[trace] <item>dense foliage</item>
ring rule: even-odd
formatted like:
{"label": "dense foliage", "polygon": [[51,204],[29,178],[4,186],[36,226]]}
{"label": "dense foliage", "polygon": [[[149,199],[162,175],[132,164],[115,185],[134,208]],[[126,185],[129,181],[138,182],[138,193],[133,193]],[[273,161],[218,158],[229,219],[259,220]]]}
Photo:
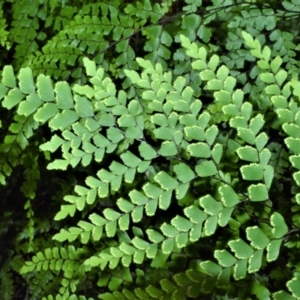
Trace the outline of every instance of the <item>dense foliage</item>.
{"label": "dense foliage", "polygon": [[0,188],[1,192],[0,229],[0,299],[130,299],[300,299],[300,136],[299,25],[300,1],[184,0],[103,1],[53,0],[0,0],[1,81],[0,86]]}

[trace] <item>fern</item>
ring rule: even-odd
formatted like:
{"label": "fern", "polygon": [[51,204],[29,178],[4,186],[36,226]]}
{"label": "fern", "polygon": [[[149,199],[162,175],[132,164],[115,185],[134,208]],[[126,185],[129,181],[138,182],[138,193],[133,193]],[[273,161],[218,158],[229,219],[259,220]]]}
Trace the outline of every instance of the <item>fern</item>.
{"label": "fern", "polygon": [[29,1],[2,1],[0,40],[7,61],[3,58],[0,87],[1,112],[0,177],[2,199],[0,242],[8,245],[0,257],[2,265],[0,275],[1,297],[12,299],[20,297],[17,286],[23,286],[22,297],[33,299],[175,299],[191,298],[246,299],[299,299],[299,264],[297,256],[299,230],[300,174],[298,47],[298,1],[269,2],[215,1],[132,1]]}

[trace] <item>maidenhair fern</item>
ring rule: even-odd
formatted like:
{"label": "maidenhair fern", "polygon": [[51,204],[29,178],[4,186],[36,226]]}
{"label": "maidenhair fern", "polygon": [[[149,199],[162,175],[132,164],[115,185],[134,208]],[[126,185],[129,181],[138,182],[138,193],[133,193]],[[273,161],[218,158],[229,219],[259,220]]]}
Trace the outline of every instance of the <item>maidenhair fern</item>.
{"label": "maidenhair fern", "polygon": [[1,263],[0,278],[1,298],[7,300],[25,296],[31,299],[253,299],[300,299],[300,274],[297,251],[299,247],[300,163],[300,117],[299,108],[300,82],[298,78],[298,15],[300,2],[296,0],[264,3],[252,1],[99,1],[25,1],[2,1],[0,39],[3,50],[0,90],[1,107],[0,180],[3,199],[0,223]]}

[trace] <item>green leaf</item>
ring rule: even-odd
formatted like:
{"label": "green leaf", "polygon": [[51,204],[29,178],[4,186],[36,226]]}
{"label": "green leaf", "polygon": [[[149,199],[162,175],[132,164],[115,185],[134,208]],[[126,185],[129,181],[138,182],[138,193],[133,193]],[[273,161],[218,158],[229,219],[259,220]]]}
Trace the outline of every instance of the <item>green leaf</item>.
{"label": "green leaf", "polygon": [[6,95],[8,90],[10,90],[8,88],[1,84],[0,85],[0,100],[2,100],[5,95]]}
{"label": "green leaf", "polygon": [[179,233],[176,237],[175,239],[176,243],[176,246],[180,249],[184,247],[186,247],[186,246],[188,242],[188,233],[186,232],[181,232],[183,233]]}
{"label": "green leaf", "polygon": [[220,62],[219,55],[218,57],[215,53],[210,59],[208,63],[208,67],[213,71],[215,71],[219,63],[219,60]]}
{"label": "green leaf", "polygon": [[2,84],[10,88],[15,88],[16,86],[16,81],[13,69],[13,67],[9,65],[5,65],[7,66],[4,66],[2,74]]}
{"label": "green leaf", "polygon": [[286,285],[287,285],[288,290],[294,295],[292,296],[299,298],[300,296],[300,279],[298,278],[293,278],[292,280],[288,281]]}
{"label": "green leaf", "polygon": [[258,181],[263,179],[263,168],[260,164],[252,163],[251,164],[242,166],[241,169],[241,173],[244,180],[254,181]]}
{"label": "green leaf", "polygon": [[[99,116],[99,120],[98,121],[99,125],[107,127],[110,127],[115,126],[115,118],[112,114],[108,113],[104,113]],[[83,117],[85,113],[89,113],[93,114],[92,113],[91,109],[90,112],[83,112],[83,116],[82,114]]]}
{"label": "green leaf", "polygon": [[171,203],[172,194],[172,190],[170,190],[166,191],[162,192],[162,193],[159,198],[159,208],[163,210],[167,210],[169,207]]}
{"label": "green leaf", "polygon": [[223,185],[219,187],[219,192],[221,196],[221,200],[225,207],[232,207],[239,203],[239,198],[231,186],[227,185]]}
{"label": "green leaf", "polygon": [[212,196],[208,195],[205,196],[200,198],[199,200],[200,204],[204,209],[207,214],[214,215],[218,215],[219,213],[223,208],[222,204],[214,199]]}
{"label": "green leaf", "polygon": [[[140,250],[145,250],[151,245],[148,242],[138,237],[134,237],[132,241],[133,246]],[[135,251],[135,249],[132,250]]]}
{"label": "green leaf", "polygon": [[204,141],[205,138],[204,131],[201,127],[197,126],[192,126],[190,127],[188,126],[184,128],[184,132],[187,139],[200,141]]}
{"label": "green leaf", "polygon": [[215,250],[214,255],[214,257],[218,260],[219,264],[223,267],[229,267],[233,266],[236,262],[236,258],[229,253],[228,251],[224,250]]}
{"label": "green leaf", "polygon": [[55,135],[57,134],[53,135],[50,141],[44,144],[40,145],[40,149],[44,151],[49,151],[53,153],[54,152],[62,145],[65,141],[57,135]]}
{"label": "green leaf", "polygon": [[110,221],[113,221],[118,219],[121,215],[121,214],[117,212],[110,208],[107,208],[103,210],[103,214],[106,219]]}
{"label": "green leaf", "polygon": [[265,146],[267,143],[269,138],[268,137],[266,133],[263,132],[261,133],[256,137],[255,142],[256,147],[258,151],[262,151],[262,150]]}
{"label": "green leaf", "polygon": [[219,164],[221,160],[223,152],[223,145],[221,144],[215,144],[213,149],[211,150],[211,154],[213,159],[216,164]]}
{"label": "green leaf", "polygon": [[293,167],[299,170],[300,170],[300,155],[291,155],[289,159],[290,159],[290,163],[291,162]]}
{"label": "green leaf", "polygon": [[147,229],[146,232],[150,241],[157,244],[158,243],[162,242],[164,239],[163,235],[162,235],[158,232],[152,229]]}
{"label": "green leaf", "polygon": [[147,160],[150,160],[154,159],[157,155],[156,151],[148,144],[144,142],[142,142],[139,146],[139,152],[141,156],[142,157]]}
{"label": "green leaf", "polygon": [[211,155],[210,147],[205,143],[200,142],[198,143],[193,143],[188,145],[187,149],[191,156],[199,158],[209,158]]}
{"label": "green leaf", "polygon": [[[140,288],[136,288],[134,291],[136,296],[137,294],[139,300],[140,299],[145,299],[150,296],[148,295],[150,294],[145,293],[147,292],[145,291],[144,290]],[[106,300],[114,300],[117,298],[113,297],[115,298],[103,299]]]}
{"label": "green leaf", "polygon": [[75,104],[75,109],[79,117],[84,118],[89,117],[93,117],[94,115],[93,108],[91,103],[86,97],[82,97],[78,95],[76,95],[74,96]]}
{"label": "green leaf", "polygon": [[191,229],[192,225],[192,223],[188,220],[187,219],[177,215],[176,217],[172,219],[171,223],[174,227],[180,231],[189,231]]}
{"label": "green leaf", "polygon": [[11,89],[5,97],[2,103],[2,106],[10,110],[12,108],[21,102],[22,99],[23,101],[24,96],[18,88],[13,88],[15,89]]}
{"label": "green leaf", "polygon": [[263,251],[261,250],[257,251],[255,251],[251,256],[249,260],[248,272],[251,273],[253,273],[258,272],[261,267]]}
{"label": "green leaf", "polygon": [[260,76],[259,76],[262,81],[268,84],[274,83],[275,81],[275,76],[271,73],[261,73]]}
{"label": "green leaf", "polygon": [[129,194],[131,200],[134,204],[139,205],[145,205],[148,201],[148,197],[145,196],[144,193],[137,190],[132,190]]}
{"label": "green leaf", "polygon": [[258,226],[254,226],[252,227],[248,227],[246,230],[247,239],[249,240],[252,246],[258,250],[262,250],[265,249],[270,241],[269,239]]}
{"label": "green leaf", "polygon": [[283,240],[279,239],[277,240],[273,240],[268,244],[267,249],[267,261],[269,262],[274,261],[278,258],[282,241]]}
{"label": "green leaf", "polygon": [[277,239],[281,238],[288,232],[288,228],[282,215],[277,212],[274,212],[270,218],[270,222],[272,227],[272,234],[275,239]]}
{"label": "green leaf", "polygon": [[247,264],[248,260],[246,259],[242,260],[237,261],[234,267],[233,272],[233,276],[235,280],[239,280],[245,278],[247,274]]}
{"label": "green leaf", "polygon": [[222,107],[222,111],[226,114],[232,116],[238,116],[239,114],[239,110],[237,106],[233,104],[229,104],[227,105],[226,105]]}
{"label": "green leaf", "polygon": [[72,217],[74,216],[76,210],[76,206],[74,205],[61,205],[61,208],[59,212],[55,215],[54,220],[58,221],[64,219],[69,215]]}
{"label": "green leaf", "polygon": [[162,171],[161,170],[154,178],[154,179],[163,189],[168,191],[171,190],[175,189],[178,185],[178,182],[168,174],[166,172]]}
{"label": "green leaf", "polygon": [[165,278],[165,279],[160,280],[160,284],[162,288],[162,290],[168,293],[169,294],[170,294],[176,290],[177,288],[177,287],[173,282],[168,279]]}
{"label": "green leaf", "polygon": [[225,207],[219,214],[218,219],[218,223],[221,227],[225,227],[231,219],[231,216],[234,209],[234,207]]}
{"label": "green leaf", "polygon": [[277,84],[280,86],[283,84],[287,77],[287,73],[288,74],[285,70],[280,69],[282,70],[279,70],[275,76]]}
{"label": "green leaf", "polygon": [[22,93],[27,94],[34,94],[35,92],[35,88],[32,74],[32,70],[28,67],[25,68],[20,70],[20,72],[18,76],[19,80],[19,86]]}
{"label": "green leaf", "polygon": [[273,167],[269,166],[268,165],[269,162],[272,154],[269,149],[265,148],[259,153],[259,157],[260,163],[265,169],[264,172],[265,174],[265,172],[268,167],[272,169],[273,171]]}
{"label": "green leaf", "polygon": [[208,90],[219,91],[223,89],[223,82],[217,79],[212,79],[210,80],[209,80],[207,84],[207,88]]}
{"label": "green leaf", "polygon": [[38,93],[39,97],[44,101],[53,101],[55,100],[53,87],[52,82],[49,76],[46,76],[42,74],[37,78],[37,83]]}
{"label": "green leaf", "polygon": [[249,129],[251,129],[256,136],[261,129],[265,123],[264,118],[261,114],[259,114],[257,115],[253,118],[251,120],[249,125]]}
{"label": "green leaf", "polygon": [[189,238],[189,239],[191,242],[195,242],[199,240],[201,236],[202,232],[202,223],[198,223],[200,224],[193,225],[190,231]]}
{"label": "green leaf", "polygon": [[269,288],[267,288],[256,280],[255,279],[252,283],[251,290],[251,294],[258,298],[259,299],[266,299],[270,298],[270,293],[268,289]]}
{"label": "green leaf", "polygon": [[211,35],[212,35],[211,30],[202,24],[199,28],[199,31],[198,29],[197,34],[201,40],[202,39],[205,43],[208,43],[210,41]]}
{"label": "green leaf", "polygon": [[300,138],[295,138],[289,137],[284,140],[286,145],[287,145],[288,148],[296,154],[300,154],[300,147],[299,149],[300,143]]}
{"label": "green leaf", "polygon": [[159,289],[151,285],[149,286],[145,289],[148,294],[153,298],[155,299],[159,299],[163,296],[164,292]]}
{"label": "green leaf", "polygon": [[213,277],[219,275],[222,270],[222,269],[219,265],[214,262],[210,261],[203,261],[199,263],[201,269],[207,274]]}
{"label": "green leaf", "polygon": [[143,216],[143,206],[139,206],[135,208],[131,213],[132,221],[136,223],[140,222],[142,220]]}
{"label": "green leaf", "polygon": [[137,167],[141,162],[141,160],[131,152],[129,151],[124,152],[126,153],[121,154],[121,158],[126,166],[133,168],[137,168]]}
{"label": "green leaf", "polygon": [[151,119],[152,123],[153,123],[160,126],[168,126],[168,120],[166,116],[167,115],[161,114],[156,114],[152,116],[151,115]]}
{"label": "green leaf", "polygon": [[141,79],[139,75],[136,71],[132,70],[126,70],[125,68],[124,72],[127,77],[131,80],[131,82],[135,84],[139,82]]}
{"label": "green leaf", "polygon": [[190,182],[186,183],[178,185],[178,186],[175,191],[176,195],[176,199],[180,200],[184,198],[186,196],[190,186]]}
{"label": "green leaf", "polygon": [[253,249],[245,242],[242,239],[238,238],[240,239],[230,241],[228,244],[230,248],[235,254],[235,256],[239,259],[247,259],[252,255],[253,251]]}
{"label": "green leaf", "polygon": [[249,144],[254,145],[255,141],[255,136],[251,129],[243,128],[240,127],[238,128],[237,129],[239,137],[241,137],[245,142]]}
{"label": "green leaf", "polygon": [[199,165],[196,166],[195,170],[197,174],[201,177],[206,177],[215,175],[218,171],[214,162],[210,160],[208,161],[204,161]]}
{"label": "green leaf", "polygon": [[218,70],[216,75],[218,76],[216,77],[222,81],[226,81],[224,80],[228,77],[229,73],[229,69],[226,66],[222,65]]}
{"label": "green leaf", "polygon": [[240,158],[241,159],[247,161],[254,162],[258,162],[258,153],[256,149],[250,146],[245,146],[237,149],[237,153]]}
{"label": "green leaf", "polygon": [[256,185],[252,184],[248,189],[249,197],[251,201],[264,201],[268,199],[268,191],[267,187],[263,184],[258,184]]}
{"label": "green leaf", "polygon": [[[134,116],[130,115],[125,115],[121,116],[118,120],[118,125],[121,127],[132,127],[137,126],[136,120]],[[109,124],[108,126],[110,126]]]}
{"label": "green leaf", "polygon": [[37,95],[32,93],[28,97],[27,95],[26,101],[21,102],[19,105],[18,110],[18,114],[26,116],[28,116],[35,112],[41,105],[43,103]]}
{"label": "green leaf", "polygon": [[201,80],[205,81],[209,81],[210,80],[215,79],[215,73],[213,71],[206,69],[201,72],[200,73]]}
{"label": "green leaf", "polygon": [[204,111],[198,118],[198,122],[197,122],[200,127],[204,129],[203,130],[206,128],[211,118],[210,114],[206,111]]}
{"label": "green leaf", "polygon": [[283,130],[291,137],[295,138],[299,138],[300,136],[300,127],[295,124],[288,124],[286,123],[282,125]]}
{"label": "green leaf", "polygon": [[236,128],[241,127],[245,127],[243,128],[247,127],[247,123],[245,118],[243,117],[238,116],[230,119],[230,123],[229,123],[231,127]]}
{"label": "green leaf", "polygon": [[175,156],[177,154],[178,150],[176,144],[172,141],[164,141],[161,146],[158,152],[158,154],[168,157],[169,156]]}
{"label": "green leaf", "polygon": [[52,103],[45,103],[44,106],[40,107],[34,116],[34,119],[39,122],[44,123],[56,115],[59,116],[57,115],[58,111],[58,108],[56,104]]}
{"label": "green leaf", "polygon": [[224,104],[231,102],[231,93],[225,90],[221,90],[214,93],[215,101],[216,99],[217,104],[211,107],[210,111],[215,114],[223,107],[221,107],[221,103]]}
{"label": "green leaf", "polygon": [[178,76],[180,77],[177,77],[173,84],[175,89],[180,93],[181,93],[183,89],[186,85],[186,79],[184,77]]}
{"label": "green leaf", "polygon": [[224,90],[225,90],[230,93],[232,93],[233,90],[236,84],[236,81],[238,81],[234,78],[230,76],[224,81]]}
{"label": "green leaf", "polygon": [[[175,100],[173,105],[173,109],[180,112],[190,112],[190,106],[188,103],[190,100],[193,94],[193,90],[189,87],[186,87],[182,93],[182,98],[185,100]],[[169,117],[168,123],[170,123],[170,119]],[[168,95],[173,95],[171,94],[170,94]],[[177,96],[176,97],[177,99]]]}
{"label": "green leaf", "polygon": [[94,225],[101,226],[105,225],[107,222],[107,220],[95,213],[94,213],[90,215],[89,218]]}
{"label": "green leaf", "polygon": [[116,233],[117,227],[117,221],[115,221],[117,220],[106,223],[105,228],[106,233],[108,237],[114,237]]}
{"label": "green leaf", "polygon": [[109,127],[107,130],[107,137],[111,142],[115,143],[119,143],[124,137],[121,131],[118,129],[114,127]]}
{"label": "green leaf", "polygon": [[72,95],[70,86],[65,82],[57,82],[55,86],[56,99],[57,103],[57,107],[60,109],[70,109],[74,107],[73,95],[72,97]]}
{"label": "green leaf", "polygon": [[207,217],[206,213],[205,213],[201,210],[195,206],[189,206],[184,209],[184,213],[190,220],[192,222],[195,224],[198,224],[204,222],[204,221]]}
{"label": "green leaf", "polygon": [[287,108],[288,104],[286,97],[285,97],[281,95],[277,96],[273,96],[272,95],[271,100],[273,104],[276,108]]}
{"label": "green leaf", "polygon": [[273,296],[274,300],[295,300],[295,297],[294,297],[290,294],[282,290],[281,291],[274,293]]}
{"label": "green leaf", "polygon": [[300,185],[300,171],[296,172],[293,174],[293,177],[295,181],[297,184],[298,185]]}
{"label": "green leaf", "polygon": [[69,162],[65,160],[61,159],[57,159],[47,165],[47,169],[50,170],[66,170],[69,164]]}
{"label": "green leaf", "polygon": [[251,35],[248,33],[244,31],[242,31],[242,35],[244,39],[246,45],[250,48],[255,48],[255,44],[253,39]]}
{"label": "green leaf", "polygon": [[179,233],[179,231],[173,226],[169,224],[165,223],[163,223],[160,228],[163,234],[168,237],[172,237],[170,238],[176,237]]}
{"label": "green leaf", "polygon": [[273,85],[268,85],[265,89],[266,94],[271,95],[280,95],[280,89],[277,84],[271,84]]}
{"label": "green leaf", "polygon": [[65,110],[58,114],[49,122],[49,126],[53,129],[56,130],[58,129],[63,130],[70,126],[78,120],[78,116],[76,112],[72,110]]}
{"label": "green leaf", "polygon": [[153,199],[157,199],[162,193],[164,191],[155,185],[149,182],[148,182],[144,185],[143,186],[143,190],[146,196]]}
{"label": "green leaf", "polygon": [[123,231],[127,231],[129,228],[130,218],[129,214],[126,214],[122,216],[118,219],[119,228]]}
{"label": "green leaf", "polygon": [[271,51],[269,47],[268,46],[264,46],[262,53],[263,54],[263,58],[267,63],[269,60],[271,55]]}
{"label": "green leaf", "polygon": [[294,118],[294,114],[288,109],[277,109],[277,111],[276,112],[279,118],[282,123],[286,123],[293,122]]}
{"label": "green leaf", "polygon": [[94,61],[89,59],[90,58],[85,57],[84,56],[83,61],[86,71],[87,75],[90,76],[96,76],[97,72],[96,74],[96,65]]}
{"label": "green leaf", "polygon": [[222,288],[227,288],[230,282],[231,273],[231,268],[224,268],[221,273],[217,276],[217,287]]}
{"label": "green leaf", "polygon": [[211,146],[214,142],[217,136],[219,131],[217,126],[216,125],[212,125],[211,127],[206,130],[205,134],[205,138],[208,144],[209,145]]}
{"label": "green leaf", "polygon": [[274,74],[277,73],[277,72],[280,67],[282,63],[282,61],[281,57],[277,56],[271,61],[270,66],[271,69]]}
{"label": "green leaf", "polygon": [[132,211],[135,207],[135,205],[134,205],[130,202],[122,198],[119,198],[117,201],[117,205],[120,210],[125,213],[128,213]]}
{"label": "green leaf", "polygon": [[267,61],[263,60],[259,60],[257,63],[258,67],[263,70],[269,70],[270,68],[269,63]]}
{"label": "green leaf", "polygon": [[183,163],[180,163],[174,166],[174,171],[178,179],[179,180],[184,183],[188,183],[189,182],[195,178],[195,174],[187,165]]}

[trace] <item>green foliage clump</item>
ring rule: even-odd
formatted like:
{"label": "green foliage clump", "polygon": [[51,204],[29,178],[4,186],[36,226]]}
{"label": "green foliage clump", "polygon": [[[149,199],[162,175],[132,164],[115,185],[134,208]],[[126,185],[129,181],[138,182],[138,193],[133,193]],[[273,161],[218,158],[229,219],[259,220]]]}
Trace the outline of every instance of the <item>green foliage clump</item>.
{"label": "green foliage clump", "polygon": [[203,1],[179,0],[145,1],[55,1],[1,1],[0,20],[0,42],[2,46],[0,94],[1,104],[0,179],[2,194],[0,220],[0,299],[104,299],[300,299],[300,271],[298,254],[300,226],[300,103],[298,27],[299,1]]}

